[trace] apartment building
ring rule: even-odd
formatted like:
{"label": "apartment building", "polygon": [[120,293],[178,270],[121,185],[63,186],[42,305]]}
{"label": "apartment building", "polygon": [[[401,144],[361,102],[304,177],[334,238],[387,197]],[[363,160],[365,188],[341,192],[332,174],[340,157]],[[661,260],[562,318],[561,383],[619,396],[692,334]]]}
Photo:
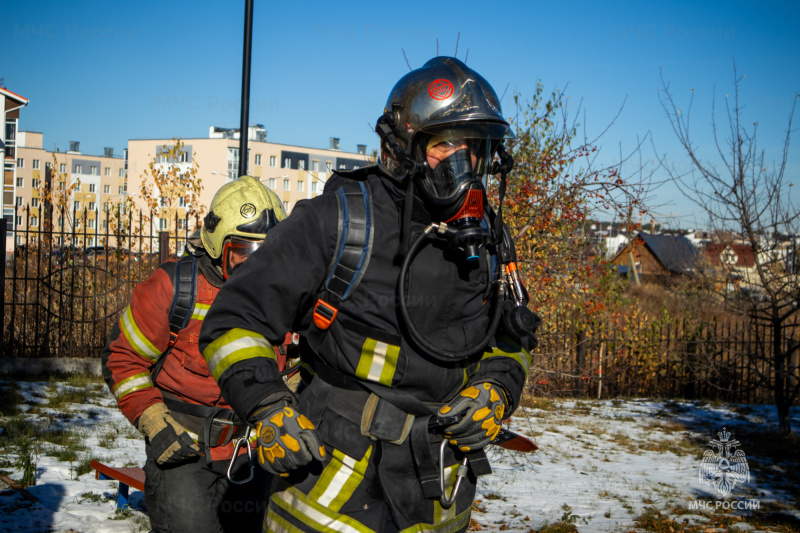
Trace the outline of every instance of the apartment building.
{"label": "apartment building", "polygon": [[[67,152],[50,151],[43,149],[43,133],[26,131],[18,133],[16,150],[15,201],[14,228],[38,231],[43,220],[45,199],[42,195],[48,184],[53,195],[52,204],[54,208],[52,220],[53,229],[70,231],[74,229],[78,234],[87,233],[86,239],[70,243],[61,242],[61,237],[56,237],[56,245],[71,244],[83,246],[95,246],[101,244],[93,234],[104,234],[108,226],[108,216],[117,216],[112,208],[124,201],[126,194],[124,157],[114,154],[113,148],[105,148],[103,156],[80,153],[79,142],[71,141]],[[17,232],[14,241],[17,245],[25,244],[25,236]]]}
{"label": "apartment building", "polygon": [[[263,125],[255,125],[248,128],[248,174],[258,178],[278,195],[289,214],[297,201],[313,197],[321,193],[325,182],[333,170],[359,168],[370,164],[374,161],[366,152],[366,145],[357,145],[356,151],[350,152],[339,149],[339,138],[330,138],[330,147],[323,149],[268,142]],[[160,156],[175,146],[175,139],[140,139],[128,141],[128,189],[135,203],[144,209],[144,204],[136,193],[140,188],[144,173],[155,159],[155,166],[170,164],[177,165],[183,173],[197,162],[199,175],[204,187],[199,200],[202,205],[208,206],[215,192],[224,184],[238,178],[239,158],[239,130],[211,126],[208,138],[182,139],[184,152],[179,161],[168,161]]]}
{"label": "apartment building", "polygon": [[3,87],[0,87],[0,116],[4,117],[5,127],[0,130],[0,158],[3,162],[3,216],[6,221],[6,229],[10,238],[6,238],[5,250],[7,255],[13,251],[14,241],[13,234],[14,222],[15,188],[17,169],[17,135],[19,123],[19,110],[28,104],[29,100]]}

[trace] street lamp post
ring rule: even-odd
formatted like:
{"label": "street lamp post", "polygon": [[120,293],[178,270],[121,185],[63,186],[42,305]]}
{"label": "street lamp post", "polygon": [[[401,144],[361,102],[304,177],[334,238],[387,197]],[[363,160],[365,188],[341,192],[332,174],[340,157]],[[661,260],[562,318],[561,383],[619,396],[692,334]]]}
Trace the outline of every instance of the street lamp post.
{"label": "street lamp post", "polygon": [[252,26],[253,0],[246,0],[244,32],[243,67],[242,84],[241,107],[239,162],[239,169],[238,176],[246,175],[247,161],[248,125],[249,111],[250,73],[252,39]]}

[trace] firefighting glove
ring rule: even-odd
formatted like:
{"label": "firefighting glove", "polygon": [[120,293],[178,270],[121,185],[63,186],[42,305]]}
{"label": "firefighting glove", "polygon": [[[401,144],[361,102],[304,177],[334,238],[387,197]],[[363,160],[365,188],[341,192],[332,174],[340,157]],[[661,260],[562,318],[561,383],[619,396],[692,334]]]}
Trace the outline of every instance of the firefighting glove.
{"label": "firefighting glove", "polygon": [[500,387],[487,382],[482,382],[470,386],[465,389],[454,399],[440,409],[438,415],[444,418],[458,418],[458,422],[445,427],[444,434],[451,444],[457,447],[464,452],[469,452],[481,449],[490,443],[500,431],[504,413],[507,406],[504,393]]}
{"label": "firefighting glove", "polygon": [[136,421],[136,427],[145,437],[151,448],[156,462],[163,466],[177,464],[200,457],[198,446],[189,435],[183,426],[172,417],[168,408],[162,403],[156,403],[145,410]]}
{"label": "firefighting glove", "polygon": [[267,471],[282,476],[288,476],[289,471],[307,464],[314,459],[321,461],[325,456],[325,449],[318,439],[312,422],[306,417],[287,405],[283,401],[260,409],[254,412],[251,418],[256,420],[255,427],[257,434],[257,452],[259,464]]}

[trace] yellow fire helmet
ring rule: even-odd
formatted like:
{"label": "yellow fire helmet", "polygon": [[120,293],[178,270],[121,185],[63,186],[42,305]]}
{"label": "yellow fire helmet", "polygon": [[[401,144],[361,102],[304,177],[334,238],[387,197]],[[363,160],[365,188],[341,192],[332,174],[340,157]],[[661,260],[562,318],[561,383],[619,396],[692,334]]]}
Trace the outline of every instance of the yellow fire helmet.
{"label": "yellow fire helmet", "polygon": [[201,232],[201,240],[208,255],[215,260],[222,256],[223,272],[226,279],[232,269],[256,248],[265,237],[267,230],[286,218],[283,206],[277,195],[266,187],[256,178],[249,176],[243,176],[222,186],[217,192],[212,200],[209,212],[205,217]]}

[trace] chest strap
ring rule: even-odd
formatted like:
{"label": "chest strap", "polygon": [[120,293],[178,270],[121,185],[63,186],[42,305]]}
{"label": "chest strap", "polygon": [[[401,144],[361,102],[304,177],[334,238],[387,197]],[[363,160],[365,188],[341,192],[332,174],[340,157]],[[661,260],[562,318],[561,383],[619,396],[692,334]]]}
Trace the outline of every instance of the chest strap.
{"label": "chest strap", "polygon": [[339,307],[351,294],[360,281],[368,265],[374,232],[371,194],[366,181],[351,181],[336,190],[338,205],[338,232],[336,254],[329,268],[329,273],[322,292],[314,306],[313,317],[314,324],[321,330],[328,329],[337,316]]}

